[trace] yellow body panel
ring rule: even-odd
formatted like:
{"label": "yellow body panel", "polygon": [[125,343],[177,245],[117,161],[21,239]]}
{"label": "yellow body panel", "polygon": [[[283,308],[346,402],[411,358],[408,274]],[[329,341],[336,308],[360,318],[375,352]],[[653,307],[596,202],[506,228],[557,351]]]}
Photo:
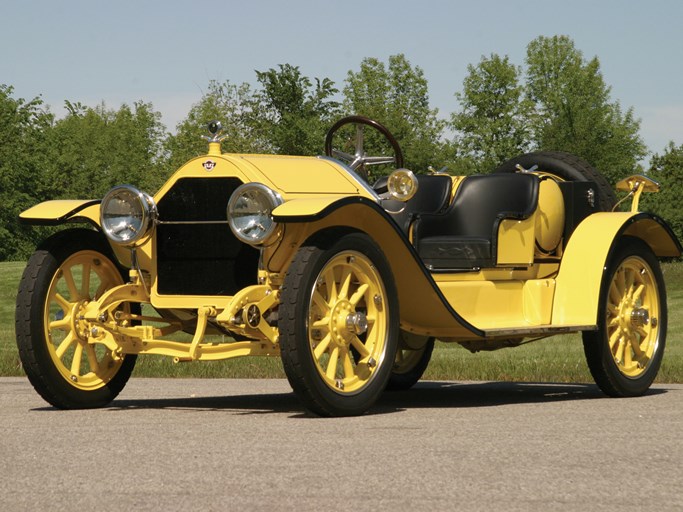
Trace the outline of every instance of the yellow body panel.
{"label": "yellow body panel", "polygon": [[535,245],[534,228],[536,221],[536,212],[527,219],[522,220],[508,219],[503,219],[500,223],[498,231],[497,258],[497,262],[498,266],[527,266],[533,263]]}

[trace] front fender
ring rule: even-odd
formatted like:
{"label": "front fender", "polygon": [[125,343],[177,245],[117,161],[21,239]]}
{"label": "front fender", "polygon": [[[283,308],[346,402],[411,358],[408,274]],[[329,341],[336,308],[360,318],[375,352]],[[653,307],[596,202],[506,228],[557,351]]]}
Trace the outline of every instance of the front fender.
{"label": "front fender", "polygon": [[295,250],[307,239],[316,233],[329,229],[344,229],[364,232],[374,240],[384,253],[390,266],[398,290],[401,328],[424,335],[469,338],[482,337],[484,333],[461,317],[450,305],[419,258],[418,254],[398,226],[376,202],[360,196],[348,196],[340,199],[325,199],[308,202],[300,200],[285,203],[273,212],[274,220],[284,224],[286,233],[295,233],[296,240],[287,237],[281,245],[283,255],[272,258],[271,263],[279,262],[276,270],[285,270],[291,258],[290,250]]}
{"label": "front fender", "polygon": [[631,236],[639,238],[646,242],[658,257],[679,257],[683,250],[680,243],[666,222],[659,217],[649,213],[617,212],[603,212],[591,215],[580,224],[571,236],[564,253],[556,282],[556,291],[553,303],[552,324],[557,326],[568,325],[597,325],[597,318],[602,278],[611,254],[621,236]]}
{"label": "front fender", "polygon": [[68,222],[86,222],[99,227],[99,222],[100,200],[50,200],[38,204],[21,213],[19,217],[20,222],[24,224],[35,225],[59,225]]}

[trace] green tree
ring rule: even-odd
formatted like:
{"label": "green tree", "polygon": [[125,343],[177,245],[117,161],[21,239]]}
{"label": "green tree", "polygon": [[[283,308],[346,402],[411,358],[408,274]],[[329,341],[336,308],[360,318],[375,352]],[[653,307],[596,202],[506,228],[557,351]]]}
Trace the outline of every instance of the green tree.
{"label": "green tree", "polygon": [[610,88],[605,84],[597,57],[587,62],[568,36],[541,37],[534,40],[528,45],[526,58],[527,70],[526,90],[528,98],[534,103],[535,109],[531,122],[535,146],[539,149],[564,150],[575,154],[587,160],[608,178],[612,183],[636,170],[640,159],[646,155],[645,147],[639,135],[639,122],[634,116],[632,109],[623,112],[618,102],[610,100]]}
{"label": "green tree", "polygon": [[166,141],[166,147],[169,156],[168,165],[170,174],[191,158],[204,154],[207,150],[207,141],[201,137],[208,134],[207,123],[215,119],[221,121],[225,138],[222,144],[223,151],[235,153],[249,153],[266,151],[269,145],[269,141],[259,140],[254,125],[252,108],[256,105],[250,85],[245,83],[238,85],[226,81],[222,83],[215,81],[211,81],[206,92],[197,103],[192,106],[186,118],[177,125],[175,135],[169,135]]}
{"label": "green tree", "polygon": [[651,194],[644,194],[641,200],[641,209],[654,212],[666,220],[675,232],[679,240],[683,241],[683,209],[680,205],[681,197],[683,197],[683,144],[677,147],[671,141],[662,154],[654,154],[650,162],[648,176],[660,183],[661,189],[659,193]]}
{"label": "green tree", "polygon": [[339,103],[333,98],[338,91],[331,80],[327,78],[322,79],[314,78],[315,84],[307,77],[303,75],[298,67],[287,64],[280,64],[277,70],[272,68],[266,71],[256,71],[257,79],[261,87],[254,95],[255,103],[252,109],[251,121],[260,141],[266,142],[269,149],[280,154],[305,155],[317,155],[322,153],[324,137],[325,133],[339,113]]}
{"label": "green tree", "polygon": [[10,260],[23,259],[31,253],[40,235],[39,231],[20,225],[18,221],[19,213],[47,197],[45,167],[48,159],[45,149],[45,134],[49,129],[53,121],[53,115],[43,108],[42,100],[38,97],[28,101],[13,97],[13,87],[6,85],[0,85],[0,205],[0,260]]}
{"label": "green tree", "polygon": [[452,126],[456,132],[456,139],[462,152],[473,163],[476,173],[488,173],[502,162],[527,150],[531,139],[529,120],[531,104],[524,96],[524,87],[520,82],[521,68],[510,63],[509,58],[492,54],[489,58],[483,57],[477,65],[468,65],[468,73],[463,83],[463,91],[455,94],[461,105],[461,110],[452,115]]}
{"label": "green tree", "polygon": [[389,129],[402,147],[406,166],[418,172],[425,172],[429,166],[439,167],[445,162],[446,154],[443,133],[446,122],[438,118],[438,110],[429,106],[428,83],[421,68],[412,66],[403,54],[389,56],[388,65],[375,58],[364,58],[357,72],[349,71],[344,89],[344,109],[346,113],[362,115],[377,120]]}
{"label": "green tree", "polygon": [[117,110],[108,109],[104,104],[91,108],[65,101],[68,112],[66,117],[56,122],[50,133],[50,141],[54,152],[51,171],[54,187],[51,193],[54,197],[73,198],[97,198],[103,196],[109,188],[117,184],[129,183],[152,193],[165,181],[163,149],[165,130],[159,113],[154,111],[151,104],[140,102],[135,103],[132,108],[124,104]]}

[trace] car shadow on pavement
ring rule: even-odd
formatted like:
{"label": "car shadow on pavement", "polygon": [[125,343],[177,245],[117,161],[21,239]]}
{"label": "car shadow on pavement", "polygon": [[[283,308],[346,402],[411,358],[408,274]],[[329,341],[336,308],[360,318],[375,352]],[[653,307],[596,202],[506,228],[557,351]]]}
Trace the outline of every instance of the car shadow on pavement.
{"label": "car shadow on pavement", "polygon": [[[417,383],[411,390],[401,391],[385,392],[375,406],[366,414],[390,414],[416,408],[468,408],[491,407],[519,404],[601,399],[606,397],[597,386],[590,384],[495,382],[446,382],[430,381]],[[312,418],[317,416],[305,412],[300,402],[293,393],[267,393],[218,396],[185,397],[179,398],[117,399],[107,409],[112,410],[137,409],[177,409],[231,411],[238,414],[251,414],[288,413],[297,418]],[[649,390],[648,395],[654,395],[668,392],[663,388],[654,388]]]}

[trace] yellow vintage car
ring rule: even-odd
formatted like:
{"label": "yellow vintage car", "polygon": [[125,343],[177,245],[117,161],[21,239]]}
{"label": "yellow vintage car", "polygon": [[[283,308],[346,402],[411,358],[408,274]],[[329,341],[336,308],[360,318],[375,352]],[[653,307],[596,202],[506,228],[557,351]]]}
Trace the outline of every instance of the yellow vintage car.
{"label": "yellow vintage car", "polygon": [[[415,173],[403,168],[401,147],[381,124],[358,115],[336,122],[325,139],[325,157],[223,154],[220,122],[209,124],[208,153],[186,163],[152,196],[130,185],[115,186],[100,200],[58,200],[41,203],[20,214],[25,224],[85,224],[60,231],[38,246],[23,274],[17,297],[16,334],[22,364],[35,390],[51,405],[64,409],[102,407],[111,402],[126,385],[139,354],[164,355],[179,363],[249,356],[281,356],[287,379],[305,407],[321,416],[359,415],[370,409],[385,389],[406,389],[418,382],[429,362],[435,339],[459,344],[473,352],[509,347],[561,333],[582,332],[588,366],[598,386],[610,397],[645,394],[659,370],[665,346],[667,319],[665,287],[658,259],[681,256],[681,245],[663,219],[637,210],[641,193],[658,191],[658,185],[647,177],[631,176],[618,184],[628,203],[616,209],[616,195],[603,177],[584,161],[563,152],[536,152],[513,158],[488,175],[457,176],[436,172]],[[367,140],[379,132],[392,149],[376,156],[366,154]],[[393,172],[369,185],[366,179],[371,165],[389,165]],[[351,128],[351,150],[342,134]]]}

